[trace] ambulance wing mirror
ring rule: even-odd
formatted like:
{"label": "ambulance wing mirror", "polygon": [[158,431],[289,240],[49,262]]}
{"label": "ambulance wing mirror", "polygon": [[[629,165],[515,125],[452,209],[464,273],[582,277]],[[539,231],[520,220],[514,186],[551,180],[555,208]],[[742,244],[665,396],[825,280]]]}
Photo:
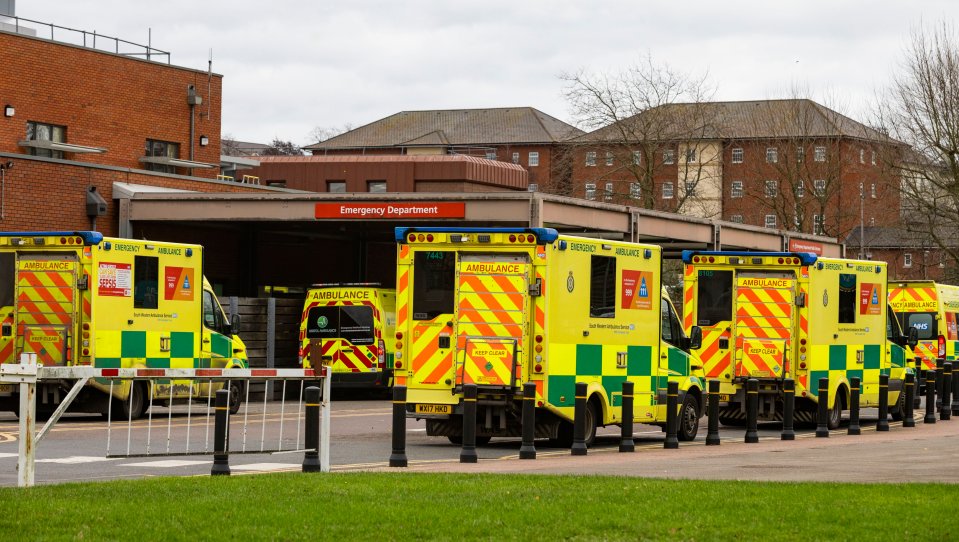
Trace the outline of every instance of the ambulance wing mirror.
{"label": "ambulance wing mirror", "polygon": [[907,335],[907,345],[912,349],[914,349],[918,343],[918,329],[914,327],[909,327]]}
{"label": "ambulance wing mirror", "polygon": [[702,346],[702,331],[701,327],[697,326],[693,326],[690,330],[689,345],[689,350],[699,350]]}
{"label": "ambulance wing mirror", "polygon": [[804,292],[800,292],[802,293],[797,294],[795,298],[795,305],[800,308],[802,308],[806,306],[806,293]]}
{"label": "ambulance wing mirror", "polygon": [[239,314],[231,314],[230,329],[230,335],[237,335],[239,331],[240,323],[240,318]]}

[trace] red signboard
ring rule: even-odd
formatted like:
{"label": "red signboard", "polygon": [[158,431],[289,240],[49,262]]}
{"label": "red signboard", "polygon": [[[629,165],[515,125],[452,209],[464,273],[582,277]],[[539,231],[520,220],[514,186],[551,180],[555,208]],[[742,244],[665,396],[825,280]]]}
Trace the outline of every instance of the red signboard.
{"label": "red signboard", "polygon": [[881,315],[882,304],[885,303],[886,298],[882,293],[882,285],[878,283],[861,283],[860,288],[860,314],[865,315]]}
{"label": "red signboard", "polygon": [[195,281],[194,269],[190,268],[176,267],[169,266],[165,268],[165,279],[164,300],[176,300],[191,301],[194,299]]}
{"label": "red signboard", "polygon": [[794,252],[812,253],[818,255],[823,255],[823,245],[819,243],[797,239],[789,239],[789,251]]}
{"label": "red signboard", "polygon": [[385,219],[436,218],[465,218],[465,202],[402,202],[398,203],[362,202],[354,202],[332,203],[315,203],[315,218],[320,219],[336,218],[341,219]]}

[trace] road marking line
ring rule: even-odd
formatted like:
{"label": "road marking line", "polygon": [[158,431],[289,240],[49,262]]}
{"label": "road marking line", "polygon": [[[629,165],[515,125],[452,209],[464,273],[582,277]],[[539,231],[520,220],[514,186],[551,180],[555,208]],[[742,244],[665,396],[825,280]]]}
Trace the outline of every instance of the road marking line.
{"label": "road marking line", "polygon": [[142,467],[165,468],[173,468],[206,464],[212,464],[209,460],[204,461],[190,460],[162,460],[158,461],[131,463],[121,464],[125,467]]}
{"label": "road marking line", "polygon": [[19,453],[0,453],[0,459],[5,458],[18,457]]}
{"label": "road marking line", "polygon": [[70,456],[72,457],[59,458],[37,459],[36,463],[76,464],[93,463],[97,462],[114,461],[116,458],[108,458],[101,456]]}

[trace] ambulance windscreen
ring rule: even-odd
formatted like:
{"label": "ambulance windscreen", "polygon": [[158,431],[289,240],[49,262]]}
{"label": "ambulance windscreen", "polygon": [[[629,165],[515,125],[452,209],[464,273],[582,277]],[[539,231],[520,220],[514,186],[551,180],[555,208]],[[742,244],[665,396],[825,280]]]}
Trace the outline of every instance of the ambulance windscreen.
{"label": "ambulance windscreen", "polygon": [[450,314],[454,313],[455,291],[455,275],[456,253],[451,251],[422,251],[414,254],[413,274],[414,278],[412,306],[413,312],[412,320],[430,320],[442,314]]}
{"label": "ambulance windscreen", "polygon": [[371,307],[362,305],[354,306],[318,306],[310,309],[307,320],[306,336],[310,339],[344,339],[355,345],[370,345],[375,343],[373,311]]}
{"label": "ambulance windscreen", "polygon": [[727,322],[732,320],[732,271],[699,270],[697,280],[697,326],[713,326],[721,322]]}

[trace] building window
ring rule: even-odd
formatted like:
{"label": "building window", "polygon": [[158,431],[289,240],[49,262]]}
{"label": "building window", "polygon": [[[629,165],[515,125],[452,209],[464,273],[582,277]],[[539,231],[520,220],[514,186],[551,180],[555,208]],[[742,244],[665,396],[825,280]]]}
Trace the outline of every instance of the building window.
{"label": "building window", "polygon": [[875,151],[871,151],[871,165],[876,165],[876,153]]}
{"label": "building window", "polygon": [[814,180],[814,192],[816,196],[824,196],[826,192],[826,181],[823,179]]}
{"label": "building window", "polygon": [[875,226],[875,219],[874,217],[870,217],[869,221],[869,225],[871,226]]}
{"label": "building window", "polygon": [[662,186],[662,199],[672,199],[674,196],[674,186],[672,182],[664,182]]}
{"label": "building window", "polygon": [[696,189],[697,183],[696,181],[685,181],[685,192],[687,197],[695,197],[696,193]]}
{"label": "building window", "polygon": [[796,193],[796,197],[799,198],[803,198],[805,194],[805,191],[804,180],[798,180],[795,191]]}
{"label": "building window", "polygon": [[642,155],[641,151],[632,151],[632,161],[633,165],[640,165],[642,160]]}
{"label": "building window", "polygon": [[796,151],[796,155],[797,163],[802,163],[804,160],[805,148],[801,146],[797,146]]}
{"label": "building window", "polygon": [[529,183],[528,186],[528,191],[530,192],[534,192],[538,191],[538,184],[536,183]]}
{"label": "building window", "polygon": [[605,188],[604,201],[611,201],[614,191],[614,184],[611,182],[605,182]]}
{"label": "building window", "polygon": [[663,151],[663,163],[668,165],[669,164],[673,164],[675,161],[675,157],[674,150],[668,149]]}
{"label": "building window", "polygon": [[814,160],[817,162],[826,162],[826,146],[816,146],[814,150]]}
{"label": "building window", "polygon": [[630,197],[633,199],[641,199],[641,184],[637,182],[631,182],[630,185]]}
{"label": "building window", "polygon": [[377,180],[373,181],[367,181],[368,188],[368,192],[373,193],[383,193],[387,192],[387,182],[384,180]]}
{"label": "building window", "polygon": [[[61,143],[66,143],[66,127],[32,121],[26,123],[26,140],[47,141]],[[35,148],[31,146],[30,151],[30,155],[62,159],[63,157],[63,152],[50,149]]]}
{"label": "building window", "polygon": [[860,149],[859,156],[859,160],[861,164],[865,164],[865,151],[864,149]]}
{"label": "building window", "polygon": [[591,167],[596,165],[596,151],[588,151],[586,154],[585,166]]}
{"label": "building window", "polygon": [[867,260],[873,260],[873,256],[871,252],[866,252],[864,256],[864,259]]}
{"label": "building window", "polygon": [[873,200],[877,198],[877,190],[876,185],[877,184],[874,183],[870,184],[870,196]]}
{"label": "building window", "polygon": [[825,216],[820,214],[814,214],[813,219],[813,234],[818,235],[824,235],[824,226]]}
{"label": "building window", "polygon": [[497,159],[497,155],[495,150],[488,150],[485,155],[486,159],[491,160],[495,160]]}
{"label": "building window", "polygon": [[528,155],[528,167],[534,167],[539,165],[539,152],[531,151]]}
{"label": "building window", "polygon": [[904,267],[908,268],[912,267],[913,263],[912,258],[912,254],[910,253],[904,253],[903,256],[904,260],[903,265],[904,263]]}
{"label": "building window", "polygon": [[[159,157],[178,158],[180,145],[177,143],[157,140],[147,139],[145,146],[145,155],[149,157]],[[162,164],[146,163],[145,165],[147,170],[168,173],[175,173],[175,167],[168,164]]]}
{"label": "building window", "polygon": [[331,193],[346,193],[346,181],[327,181],[327,191]]}
{"label": "building window", "polygon": [[735,214],[730,217],[730,221],[736,223],[743,223],[743,215],[739,214]]}
{"label": "building window", "polygon": [[512,155],[512,163],[517,164],[519,164],[520,154],[519,152],[513,152]]}
{"label": "building window", "polygon": [[766,214],[764,224],[766,228],[776,228],[777,222],[776,215],[770,214]]}
{"label": "building window", "polygon": [[689,148],[691,149],[686,149],[685,155],[685,159],[686,163],[695,163],[697,160],[697,153],[696,149]]}
{"label": "building window", "polygon": [[774,198],[778,196],[778,182],[774,180],[766,180],[765,183],[765,196],[769,198]]}
{"label": "building window", "polygon": [[596,183],[585,183],[585,198],[588,200],[596,200]]}
{"label": "building window", "polygon": [[742,148],[732,148],[732,163],[742,163],[744,158],[744,152]]}
{"label": "building window", "polygon": [[613,166],[614,164],[614,156],[612,152],[608,150],[605,154],[605,165],[608,166]]}
{"label": "building window", "polygon": [[743,185],[743,181],[731,181],[731,198],[742,198],[744,191]]}
{"label": "building window", "polygon": [[774,147],[768,147],[766,150],[766,159],[767,163],[778,163],[778,149]]}

